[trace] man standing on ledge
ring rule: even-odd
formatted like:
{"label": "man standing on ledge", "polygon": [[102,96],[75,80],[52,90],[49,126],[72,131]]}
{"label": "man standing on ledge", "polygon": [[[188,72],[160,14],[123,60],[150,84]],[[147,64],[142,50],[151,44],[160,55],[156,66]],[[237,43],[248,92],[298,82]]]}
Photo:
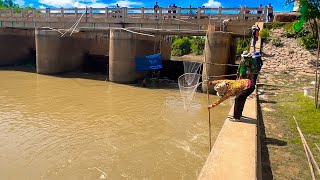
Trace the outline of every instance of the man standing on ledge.
{"label": "man standing on ledge", "polygon": [[159,6],[157,1],[154,6],[154,9],[155,17],[158,18],[158,12],[160,7]]}

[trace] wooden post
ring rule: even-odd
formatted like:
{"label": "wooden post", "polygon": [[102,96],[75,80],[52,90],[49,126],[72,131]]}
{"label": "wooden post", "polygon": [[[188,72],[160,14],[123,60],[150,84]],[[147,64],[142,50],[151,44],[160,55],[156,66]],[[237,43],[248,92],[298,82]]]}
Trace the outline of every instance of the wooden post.
{"label": "wooden post", "polygon": [[78,15],[78,9],[79,8],[75,7],[75,17],[79,16]]}
{"label": "wooden post", "polygon": [[[51,10],[52,9],[48,8],[48,16],[50,19],[51,15]],[[36,10],[35,13],[36,14],[37,14]]]}
{"label": "wooden post", "polygon": [[181,19],[181,7],[178,7],[177,10],[178,13],[177,18],[180,19]]}
{"label": "wooden post", "polygon": [[197,19],[200,19],[201,17],[201,9],[199,8],[197,8]]}
{"label": "wooden post", "polygon": [[[34,22],[35,19],[34,18],[36,17],[36,13],[37,13],[35,9],[32,10],[32,17]],[[48,13],[47,16],[48,18]]]}
{"label": "wooden post", "polygon": [[64,17],[64,9],[65,8],[61,7],[61,17]]}
{"label": "wooden post", "polygon": [[222,7],[220,6],[218,10],[218,14],[221,15],[222,13]]}
{"label": "wooden post", "polygon": [[159,19],[162,19],[162,8],[159,8]]}
{"label": "wooden post", "polygon": [[122,17],[125,18],[127,18],[127,7],[123,7]]}
{"label": "wooden post", "polygon": [[141,18],[144,19],[144,7],[142,7],[141,10]]}
{"label": "wooden post", "polygon": [[[222,15],[222,7],[220,6],[218,10],[218,14],[221,16],[219,16],[219,20],[221,23]],[[221,27],[220,28],[221,30]]]}
{"label": "wooden post", "polygon": [[240,8],[240,19],[244,19],[244,9],[242,5]]}
{"label": "wooden post", "polygon": [[105,16],[108,20],[109,12],[109,8],[107,7],[105,7]]}
{"label": "wooden post", "polygon": [[89,18],[90,16],[90,21],[93,17],[93,10],[91,6],[89,12],[90,13]]}
{"label": "wooden post", "polygon": [[267,15],[267,7],[264,7],[263,18],[264,21],[266,21]]}

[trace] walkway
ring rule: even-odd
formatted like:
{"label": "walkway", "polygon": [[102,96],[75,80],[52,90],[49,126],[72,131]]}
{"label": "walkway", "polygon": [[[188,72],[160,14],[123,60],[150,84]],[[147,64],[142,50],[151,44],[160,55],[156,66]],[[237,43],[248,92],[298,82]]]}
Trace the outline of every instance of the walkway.
{"label": "walkway", "polygon": [[[247,98],[243,113],[243,117],[240,122],[234,122],[226,120],[224,125],[220,132],[218,137],[208,158],[197,180],[235,180],[233,179],[242,180],[260,179],[260,160],[258,131],[257,126],[258,126],[257,113],[257,100],[255,92],[251,97]],[[261,43],[261,37],[257,43],[257,51],[260,51]],[[262,31],[263,23],[257,23]],[[228,115],[233,116],[233,107]],[[253,53],[253,47],[249,50]]]}

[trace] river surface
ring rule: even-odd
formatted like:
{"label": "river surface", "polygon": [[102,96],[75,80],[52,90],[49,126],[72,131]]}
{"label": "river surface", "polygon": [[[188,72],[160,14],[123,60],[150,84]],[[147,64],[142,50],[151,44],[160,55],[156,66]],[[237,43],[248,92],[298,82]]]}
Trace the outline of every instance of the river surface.
{"label": "river surface", "polygon": [[[206,95],[198,93],[188,112],[184,110],[183,103],[180,98],[179,90],[169,89],[150,89],[96,80],[72,77],[59,77],[40,75],[33,73],[1,69],[0,74],[0,179],[116,179],[196,179],[208,155],[208,116]],[[223,104],[212,110],[212,136],[214,140],[219,132],[230,109],[230,101]],[[214,95],[209,99],[214,100]]]}

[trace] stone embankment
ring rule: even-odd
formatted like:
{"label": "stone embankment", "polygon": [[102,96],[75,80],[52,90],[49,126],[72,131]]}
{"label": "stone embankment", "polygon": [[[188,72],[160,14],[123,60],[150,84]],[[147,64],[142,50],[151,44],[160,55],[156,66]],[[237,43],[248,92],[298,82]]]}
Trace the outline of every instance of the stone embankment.
{"label": "stone embankment", "polygon": [[317,58],[315,50],[310,51],[299,45],[298,40],[294,38],[289,38],[285,37],[285,31],[282,29],[274,29],[270,31],[271,39],[275,38],[279,38],[283,45],[280,47],[273,46],[271,41],[267,43],[264,43],[263,52],[263,59],[264,65],[262,69],[262,73],[287,73],[290,75],[314,75],[315,71],[315,63]]}

